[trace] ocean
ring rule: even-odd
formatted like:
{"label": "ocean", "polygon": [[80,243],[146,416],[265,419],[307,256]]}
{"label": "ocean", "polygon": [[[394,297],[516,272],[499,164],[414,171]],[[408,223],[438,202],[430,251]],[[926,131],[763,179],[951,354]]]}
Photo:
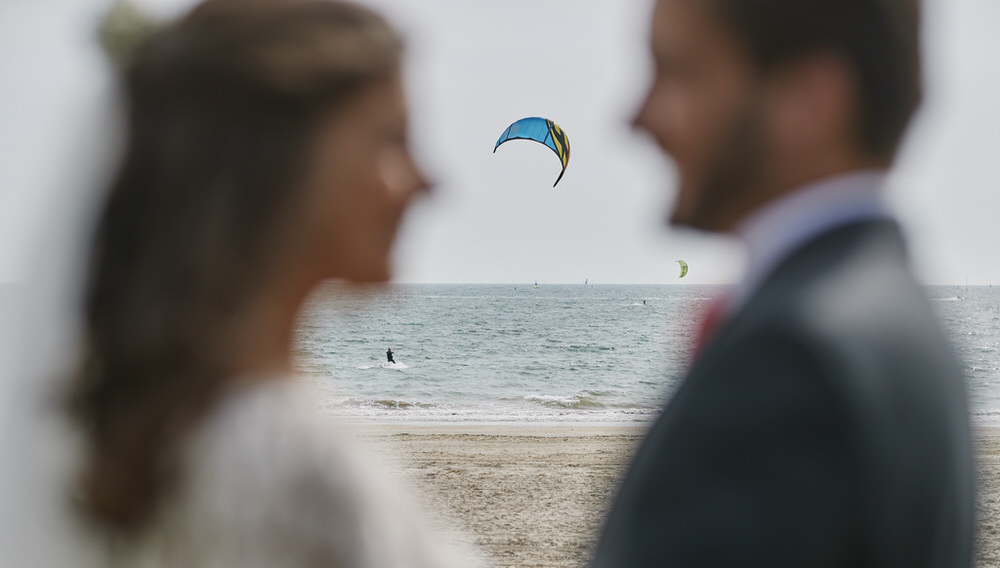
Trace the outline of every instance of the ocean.
{"label": "ocean", "polygon": [[[719,286],[653,285],[393,285],[366,292],[341,284],[325,284],[313,295],[301,317],[297,332],[297,366],[314,388],[323,408],[359,421],[444,422],[543,422],[642,423],[654,420],[663,403],[681,381],[691,358],[701,314],[722,290]],[[1000,424],[1000,287],[927,287],[927,292],[964,366],[968,380],[972,421],[981,424]],[[396,364],[388,363],[384,352],[391,347]]]}

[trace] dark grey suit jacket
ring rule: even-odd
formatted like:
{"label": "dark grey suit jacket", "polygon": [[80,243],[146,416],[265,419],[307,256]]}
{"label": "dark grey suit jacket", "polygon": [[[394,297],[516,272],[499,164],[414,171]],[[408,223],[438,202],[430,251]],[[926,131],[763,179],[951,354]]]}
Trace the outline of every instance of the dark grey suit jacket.
{"label": "dark grey suit jacket", "polygon": [[788,258],[707,345],[643,442],[621,487],[592,560],[593,568],[654,567],[967,567],[972,565],[974,498],[972,453],[963,375],[921,289],[912,276],[898,226],[890,221],[865,221],[842,227],[815,239]]}

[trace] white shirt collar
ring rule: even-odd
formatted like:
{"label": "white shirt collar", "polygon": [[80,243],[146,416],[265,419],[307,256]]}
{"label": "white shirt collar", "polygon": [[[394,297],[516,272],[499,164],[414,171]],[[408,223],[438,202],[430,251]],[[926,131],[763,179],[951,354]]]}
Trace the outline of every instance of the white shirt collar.
{"label": "white shirt collar", "polygon": [[837,227],[861,220],[891,217],[881,193],[887,173],[882,170],[862,170],[820,180],[797,189],[750,214],[734,231],[746,247],[748,264],[744,279],[728,302],[728,308],[734,309],[742,305],[773,270],[794,251],[814,238]]}

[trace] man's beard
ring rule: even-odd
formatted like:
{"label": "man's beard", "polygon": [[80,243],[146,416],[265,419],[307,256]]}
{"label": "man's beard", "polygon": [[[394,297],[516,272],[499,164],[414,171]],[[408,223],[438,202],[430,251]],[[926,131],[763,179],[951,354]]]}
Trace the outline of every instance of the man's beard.
{"label": "man's beard", "polygon": [[699,187],[689,188],[691,203],[685,210],[676,204],[670,218],[670,224],[709,231],[720,232],[728,230],[744,208],[753,203],[762,177],[766,155],[762,121],[763,110],[758,97],[750,97],[733,116],[711,153]]}

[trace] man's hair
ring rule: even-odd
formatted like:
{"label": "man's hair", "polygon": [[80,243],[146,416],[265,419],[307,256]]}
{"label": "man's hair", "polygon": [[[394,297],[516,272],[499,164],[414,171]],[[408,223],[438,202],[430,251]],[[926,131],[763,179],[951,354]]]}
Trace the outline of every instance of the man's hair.
{"label": "man's hair", "polygon": [[819,52],[828,52],[843,57],[856,75],[859,92],[858,140],[863,150],[881,158],[890,158],[894,155],[911,116],[921,100],[921,68],[919,50],[919,15],[918,0],[711,0],[716,12],[744,46],[755,65],[762,71],[767,71],[800,57]]}

